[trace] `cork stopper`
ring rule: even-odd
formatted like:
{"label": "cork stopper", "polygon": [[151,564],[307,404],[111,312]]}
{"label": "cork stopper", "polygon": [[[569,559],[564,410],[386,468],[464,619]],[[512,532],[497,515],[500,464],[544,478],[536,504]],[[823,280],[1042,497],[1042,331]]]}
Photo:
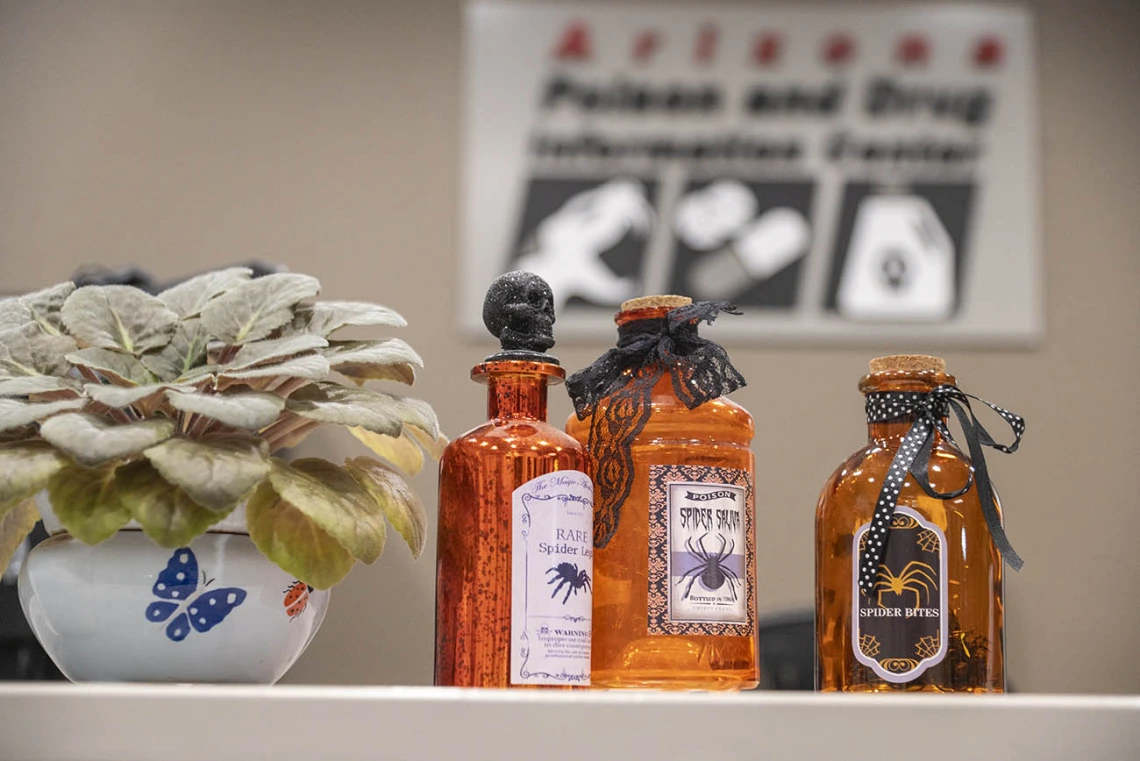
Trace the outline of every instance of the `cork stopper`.
{"label": "cork stopper", "polygon": [[690,297],[675,295],[656,295],[635,298],[623,302],[620,308],[622,312],[627,311],[640,309],[666,307],[671,309],[690,305],[692,301]]}
{"label": "cork stopper", "polygon": [[929,372],[946,373],[946,363],[942,358],[926,355],[892,355],[870,359],[870,373],[899,372]]}

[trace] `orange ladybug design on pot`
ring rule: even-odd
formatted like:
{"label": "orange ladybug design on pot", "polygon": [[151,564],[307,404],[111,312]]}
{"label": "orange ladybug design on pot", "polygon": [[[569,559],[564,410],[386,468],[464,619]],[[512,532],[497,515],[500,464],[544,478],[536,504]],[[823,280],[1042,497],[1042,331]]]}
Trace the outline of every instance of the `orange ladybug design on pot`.
{"label": "orange ladybug design on pot", "polygon": [[285,597],[283,603],[286,612],[290,617],[291,620],[297,618],[307,607],[313,587],[299,580],[293,582],[285,591]]}

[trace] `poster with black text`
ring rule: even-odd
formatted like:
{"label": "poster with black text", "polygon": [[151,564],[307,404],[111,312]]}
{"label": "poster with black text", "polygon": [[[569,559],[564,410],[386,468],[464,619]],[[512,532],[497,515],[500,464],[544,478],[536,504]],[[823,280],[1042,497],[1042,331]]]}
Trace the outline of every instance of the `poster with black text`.
{"label": "poster with black text", "polygon": [[1039,169],[1031,16],[1024,8],[945,6],[768,8],[475,2],[467,8],[462,210],[457,315],[462,332],[482,336],[481,305],[487,285],[505,270],[526,269],[548,280],[556,299],[558,340],[613,338],[613,313],[629,298],[658,292],[732,301],[744,315],[717,323],[717,339],[737,343],[984,345],[1034,345],[1044,333],[1037,192]]}

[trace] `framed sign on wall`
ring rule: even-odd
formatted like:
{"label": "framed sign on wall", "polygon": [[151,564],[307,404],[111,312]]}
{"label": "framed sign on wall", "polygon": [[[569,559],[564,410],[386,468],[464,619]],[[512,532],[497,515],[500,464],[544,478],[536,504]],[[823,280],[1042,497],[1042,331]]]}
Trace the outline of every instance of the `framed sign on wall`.
{"label": "framed sign on wall", "polygon": [[733,301],[745,315],[718,325],[718,336],[739,343],[848,343],[914,339],[941,345],[1031,345],[1043,332],[1039,245],[1037,128],[1031,18],[1025,9],[913,5],[890,8],[716,8],[692,6],[541,5],[476,2],[467,10],[459,319],[461,331],[481,335],[481,297],[492,278],[511,269],[528,269],[548,279],[555,294],[560,338],[612,337],[614,311],[624,299],[654,292]]}

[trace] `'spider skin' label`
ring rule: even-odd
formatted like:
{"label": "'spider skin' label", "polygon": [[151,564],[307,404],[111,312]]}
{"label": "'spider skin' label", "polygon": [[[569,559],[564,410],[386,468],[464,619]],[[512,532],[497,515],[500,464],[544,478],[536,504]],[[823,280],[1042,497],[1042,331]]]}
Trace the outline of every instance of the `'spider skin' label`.
{"label": "'spider skin' label", "polygon": [[890,520],[890,532],[886,552],[869,594],[862,594],[858,588],[859,572],[869,537],[869,523],[861,527],[854,537],[852,577],[852,645],[856,659],[872,669],[876,675],[889,682],[904,683],[914,680],[946,657],[948,631],[946,565],[946,539],[941,529],[910,508],[899,506]]}
{"label": "'spider skin' label", "polygon": [[753,535],[753,492],[750,474],[739,470],[699,466],[650,466],[650,512],[648,630],[649,634],[698,634],[752,636],[755,628],[754,553],[747,538]]}
{"label": "'spider skin' label", "polygon": [[593,562],[593,485],[590,477],[580,471],[562,470],[536,477],[514,490],[512,531],[511,684],[562,685],[590,685]]}

